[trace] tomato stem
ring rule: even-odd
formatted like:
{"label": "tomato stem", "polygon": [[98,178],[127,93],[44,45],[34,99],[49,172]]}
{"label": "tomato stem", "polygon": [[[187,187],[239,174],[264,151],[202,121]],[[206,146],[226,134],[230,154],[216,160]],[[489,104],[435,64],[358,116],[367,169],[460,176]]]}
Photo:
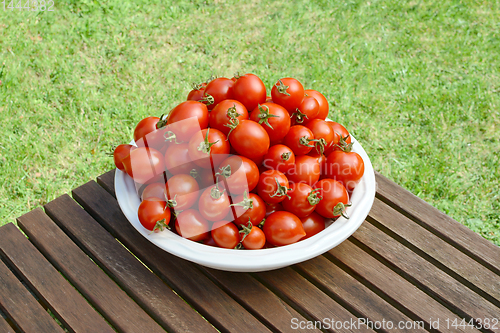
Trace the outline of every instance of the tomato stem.
{"label": "tomato stem", "polygon": [[156,222],[155,226],[151,232],[150,234],[154,233],[155,232],[161,232],[165,230],[166,229],[170,230],[171,229],[167,222],[166,223],[166,219],[162,219],[162,220]]}
{"label": "tomato stem", "polygon": [[310,192],[307,198],[311,206],[314,206],[318,204],[322,199],[322,198],[318,196],[318,191],[322,190],[318,188],[319,189],[314,189],[314,190]]}
{"label": "tomato stem", "polygon": [[299,123],[303,123],[305,119],[308,119],[307,115],[303,113],[297,108],[295,112],[289,117],[293,118],[295,115],[295,122],[301,124]]}
{"label": "tomato stem", "polygon": [[231,118],[229,124],[227,124],[223,125],[230,128],[230,131],[228,132],[226,142],[229,138],[229,136],[234,129],[239,125],[239,119],[237,118]]}
{"label": "tomato stem", "polygon": [[288,161],[290,158],[292,152],[285,152],[287,153],[283,153],[281,156],[281,159],[284,161]]}
{"label": "tomato stem", "polygon": [[[258,123],[262,125],[262,123],[263,123],[272,129],[274,128],[270,125],[268,119],[274,117],[279,118],[279,116],[275,115],[269,113],[269,107],[266,105],[260,106],[262,105],[258,104],[258,108],[260,112],[258,116],[259,120]],[[264,108],[265,106],[265,110]]]}
{"label": "tomato stem", "polygon": [[201,100],[200,98],[199,102],[204,103],[207,105],[211,105],[214,104],[215,101],[212,95],[208,94],[205,93],[205,95]]}
{"label": "tomato stem", "polygon": [[218,140],[214,142],[209,142],[208,140],[209,132],[209,128],[207,128],[206,135],[204,141],[200,142],[199,146],[197,148],[198,151],[205,153],[209,155],[211,151],[211,147],[220,141]]}
{"label": "tomato stem", "polygon": [[277,83],[275,85],[279,93],[283,94],[287,96],[291,96],[290,95],[286,90],[290,87],[283,84],[285,83],[283,83],[280,78]]}
{"label": "tomato stem", "polygon": [[349,220],[349,216],[345,215],[346,208],[351,206],[351,204],[345,204],[341,202],[340,202],[334,207],[333,211],[333,215],[335,216],[339,216],[340,215],[345,218]]}
{"label": "tomato stem", "polygon": [[178,195],[176,194],[173,199],[167,199],[169,198],[165,195],[166,202],[166,206],[165,209],[170,208],[176,207],[177,205],[176,196]]}
{"label": "tomato stem", "polygon": [[335,146],[339,148],[343,151],[346,152],[352,152],[353,142],[347,144],[347,139],[348,139],[350,135],[349,134],[344,137],[342,137],[342,135],[340,133],[336,132],[340,137],[339,143],[334,145]]}
{"label": "tomato stem", "polygon": [[217,200],[221,198],[223,194],[224,191],[220,191],[220,190],[217,185],[213,187],[210,192],[210,197],[211,195],[212,199]]}
{"label": "tomato stem", "polygon": [[239,231],[240,234],[243,234],[243,236],[240,242],[241,244],[243,241],[250,232],[251,232],[253,225],[251,222],[250,217],[249,220],[246,226],[242,224],[239,225],[242,227],[242,230]]}
{"label": "tomato stem", "polygon": [[245,211],[253,208],[253,200],[248,197],[248,193],[246,190],[244,193],[244,197],[242,201],[238,203],[232,204],[229,206],[241,206]]}
{"label": "tomato stem", "polygon": [[300,138],[299,141],[300,144],[305,146],[307,147],[314,148],[315,146],[316,145],[311,145],[308,143],[313,142],[317,142],[320,140],[314,139],[309,139],[309,137],[308,136],[304,136]]}
{"label": "tomato stem", "polygon": [[167,125],[168,115],[163,114],[159,117],[160,119],[156,124],[156,128],[159,129],[165,127]]}
{"label": "tomato stem", "polygon": [[262,229],[263,225],[264,226],[266,219],[265,217],[259,224],[258,227]]}
{"label": "tomato stem", "polygon": [[236,105],[234,103],[233,106],[229,108],[228,109],[226,115],[227,113],[227,117],[231,118],[229,119],[234,119],[243,114],[239,114],[236,109]]}
{"label": "tomato stem", "polygon": [[166,131],[163,135],[164,138],[166,142],[172,142],[172,141],[178,144],[175,133],[174,133],[171,131]]}
{"label": "tomato stem", "polygon": [[275,193],[269,196],[272,197],[276,197],[287,196],[288,199],[292,198],[286,193],[289,191],[291,191],[291,189],[286,187],[286,186],[281,185],[278,180],[276,176],[275,179],[277,185],[277,189]]}

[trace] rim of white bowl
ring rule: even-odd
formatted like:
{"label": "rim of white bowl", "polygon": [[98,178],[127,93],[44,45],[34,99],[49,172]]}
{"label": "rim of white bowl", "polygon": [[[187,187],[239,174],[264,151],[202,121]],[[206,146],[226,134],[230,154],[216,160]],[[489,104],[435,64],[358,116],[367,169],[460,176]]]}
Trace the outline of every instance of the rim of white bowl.
{"label": "rim of white bowl", "polygon": [[350,201],[353,205],[347,208],[346,213],[350,219],[340,217],[323,231],[305,240],[286,246],[257,250],[239,250],[219,248],[205,245],[184,238],[168,230],[158,233],[152,233],[141,225],[138,219],[137,212],[140,202],[133,180],[125,173],[117,169],[115,175],[115,191],[117,200],[122,211],[131,224],[141,235],[160,248],[176,256],[204,266],[221,270],[239,272],[255,272],[276,269],[308,260],[324,253],[340,244],[355,232],[363,222],[371,209],[375,197],[376,185],[373,167],[369,158],[364,149],[355,138],[351,135],[353,143],[353,151],[358,153],[364,161],[365,170],[362,178],[353,191]]}

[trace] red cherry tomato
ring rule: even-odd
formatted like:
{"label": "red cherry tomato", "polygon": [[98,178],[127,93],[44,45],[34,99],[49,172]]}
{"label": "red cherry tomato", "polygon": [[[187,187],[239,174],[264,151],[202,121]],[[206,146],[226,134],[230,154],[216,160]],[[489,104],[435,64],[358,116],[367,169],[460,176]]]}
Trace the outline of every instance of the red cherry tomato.
{"label": "red cherry tomato", "polygon": [[284,174],[279,171],[275,170],[268,170],[261,173],[257,187],[257,193],[265,202],[270,203],[278,203],[284,200],[288,196],[287,192],[289,191],[289,183],[287,178]]}
{"label": "red cherry tomato", "polygon": [[206,105],[200,102],[191,100],[180,103],[170,113],[167,119],[167,125],[176,124],[173,126],[168,126],[167,131],[173,132],[176,136],[176,140],[179,141],[188,142],[193,135],[197,132],[208,127],[209,115]]}
{"label": "red cherry tomato", "polygon": [[168,147],[165,153],[165,164],[166,168],[170,173],[174,175],[179,174],[188,174],[198,166],[190,159],[188,148],[189,147],[187,143],[181,143],[179,144],[173,144]]}
{"label": "red cherry tomato", "polygon": [[240,241],[244,248],[250,250],[262,249],[266,242],[265,233],[259,228],[250,224],[246,225],[240,232]]}
{"label": "red cherry tomato", "polygon": [[213,128],[207,128],[196,133],[189,142],[188,148],[190,159],[200,167],[210,169],[215,168],[226,158],[230,151],[230,147],[226,137],[221,131]]}
{"label": "red cherry tomato", "polygon": [[211,231],[211,235],[214,241],[218,246],[223,248],[234,249],[238,244],[240,239],[239,232],[238,228],[231,222],[222,220],[214,223]]}
{"label": "red cherry tomato", "polygon": [[233,206],[235,210],[235,218],[234,223],[237,225],[246,225],[250,221],[253,225],[257,226],[265,218],[266,212],[266,206],[264,202],[257,194],[251,193],[246,193],[233,198]]}
{"label": "red cherry tomato", "polygon": [[240,120],[236,126],[234,127],[229,135],[229,139],[230,143],[238,153],[238,154],[252,159],[261,157],[265,155],[269,149],[270,143],[269,135],[262,126],[255,122],[250,120]]}
{"label": "red cherry tomato", "polygon": [[141,200],[145,200],[153,198],[157,198],[163,200],[165,200],[165,183],[157,182],[159,183],[152,183],[146,186],[143,191],[141,195]]}
{"label": "red cherry tomato", "polygon": [[302,183],[291,184],[291,191],[287,192],[290,198],[286,197],[281,204],[285,210],[295,215],[300,218],[308,215],[312,213],[321,199],[318,196],[317,189],[316,191],[310,186],[306,184]]}
{"label": "red cherry tomato", "polygon": [[257,76],[253,74],[245,74],[237,79],[233,86],[233,98],[239,101],[245,106],[247,110],[253,110],[259,104],[265,103],[266,99],[266,89],[264,84],[261,79]]}
{"label": "red cherry tomato", "polygon": [[124,159],[130,154],[131,150],[137,148],[129,144],[121,144],[116,147],[113,154],[114,161],[116,168],[117,168],[122,171],[126,171],[125,170],[123,163],[123,159]]}
{"label": "red cherry tomato", "polygon": [[164,136],[166,131],[166,128],[157,129],[157,125],[161,122],[159,117],[148,117],[141,120],[136,126],[134,132],[134,140],[138,147],[150,147],[155,149],[160,150],[167,144]]}
{"label": "red cherry tomato", "polygon": [[266,218],[271,214],[277,211],[283,211],[284,209],[281,203],[266,203]]}
{"label": "red cherry tomato", "polygon": [[270,142],[276,142],[283,139],[288,132],[290,128],[291,122],[290,117],[287,111],[281,106],[277,104],[273,103],[265,103],[257,106],[251,113],[249,119],[254,121],[260,124],[265,129],[269,136]]}
{"label": "red cherry tomato", "polygon": [[200,101],[203,97],[206,85],[208,85],[204,82],[200,84],[193,84],[193,89],[188,93],[187,100]]}
{"label": "red cherry tomato", "polygon": [[360,181],[364,173],[364,162],[360,155],[355,152],[341,151],[334,151],[328,155],[326,163],[326,176],[334,179],[342,183],[348,190],[352,190]]}
{"label": "red cherry tomato", "polygon": [[307,89],[309,90],[305,90],[305,94],[308,96],[312,96],[313,97],[318,101],[319,105],[319,110],[317,115],[315,119],[321,119],[325,120],[327,117],[329,113],[329,104],[326,98],[319,92],[315,90]]}
{"label": "red cherry tomato", "polygon": [[168,179],[165,189],[166,197],[172,201],[173,209],[177,212],[190,208],[197,201],[199,194],[199,186],[195,179],[191,176],[186,174],[178,174]]}
{"label": "red cherry tomato", "polygon": [[305,232],[306,232],[306,236],[305,237],[300,240],[302,240],[306,239],[324,230],[325,228],[325,218],[315,212],[312,212],[311,214],[305,217],[301,218],[300,219]]}
{"label": "red cherry tomato", "polygon": [[224,100],[233,98],[233,93],[232,93],[234,82],[230,79],[222,77],[221,78],[217,78],[209,82],[205,88],[203,101],[207,106],[208,110],[212,110],[217,104]]}
{"label": "red cherry tomato", "polygon": [[197,211],[192,209],[188,209],[180,213],[177,217],[175,221],[175,228],[178,234],[183,237],[189,239],[193,241],[201,241],[206,239],[210,236],[209,229],[209,225],[207,220]]}
{"label": "red cherry tomato", "polygon": [[316,118],[319,111],[319,104],[315,98],[310,96],[305,96],[301,103],[292,115],[292,120],[294,124],[301,124],[309,121]]}
{"label": "red cherry tomato", "polygon": [[297,156],[294,166],[288,171],[286,175],[289,181],[295,183],[303,183],[307,184],[311,186],[315,184],[319,180],[320,174],[320,165],[317,158],[306,155]]}
{"label": "red cherry tomato", "polygon": [[224,219],[228,214],[230,210],[230,201],[227,192],[220,182],[219,184],[209,187],[203,191],[203,192],[200,196],[198,203],[199,210],[204,218],[210,221],[219,221]]}
{"label": "red cherry tomato", "polygon": [[298,108],[304,97],[304,89],[301,83],[297,80],[293,78],[285,78],[278,80],[272,88],[271,95],[273,102],[282,106],[288,111],[290,115]]}
{"label": "red cherry tomato", "polygon": [[153,198],[142,201],[138,210],[138,217],[141,224],[148,230],[157,232],[162,231],[167,228],[171,217],[171,213],[168,207],[166,207],[166,202],[160,199]]}
{"label": "red cherry tomato", "polygon": [[269,148],[268,153],[264,156],[263,165],[268,169],[272,169],[287,173],[290,169],[294,167],[296,158],[292,150],[288,147],[282,144],[278,144],[273,146]]}
{"label": "red cherry tomato", "polygon": [[315,184],[314,188],[319,190],[318,195],[321,199],[316,206],[316,212],[324,217],[329,218],[335,218],[339,216],[344,214],[345,208],[348,204],[349,198],[348,193],[344,186],[339,182],[335,180],[327,178],[322,180]]}
{"label": "red cherry tomato", "polygon": [[282,211],[278,211],[268,216],[263,227],[263,231],[268,242],[276,246],[282,246],[294,243],[298,241],[306,235],[301,222],[299,218],[290,212]]}
{"label": "red cherry tomato", "polygon": [[217,129],[222,132],[227,136],[229,134],[230,128],[226,125],[230,125],[233,118],[235,118],[239,120],[248,119],[248,114],[247,110],[243,104],[236,100],[230,99],[219,102],[210,113],[209,126],[213,128]]}
{"label": "red cherry tomato", "polygon": [[231,195],[243,194],[245,191],[248,192],[252,191],[257,185],[259,181],[259,170],[256,164],[251,160],[243,156],[234,155],[225,159],[220,165],[219,172],[221,176],[219,181],[223,181],[224,177],[227,183],[227,187]]}
{"label": "red cherry tomato", "polygon": [[345,127],[337,122],[327,121],[327,123],[330,127],[334,133],[334,139],[331,146],[325,151],[325,155],[328,156],[332,151],[337,150],[342,150],[342,147],[345,147],[352,143],[351,137],[349,133]]}
{"label": "red cherry tomato", "polygon": [[314,147],[314,136],[311,130],[305,126],[299,125],[295,125],[290,128],[288,133],[283,140],[283,144],[289,147],[293,151],[296,156],[308,154]]}
{"label": "red cherry tomato", "polygon": [[310,129],[313,134],[316,141],[315,142],[315,150],[318,156],[325,153],[323,152],[329,148],[332,144],[334,138],[334,134],[331,128],[326,121],[319,119],[314,119],[310,121],[304,126]]}
{"label": "red cherry tomato", "polygon": [[122,160],[123,165],[125,170],[130,177],[134,179],[135,182],[144,184],[158,176],[162,175],[165,170],[164,157],[159,151],[153,148],[139,147],[140,148],[133,149],[127,157]]}

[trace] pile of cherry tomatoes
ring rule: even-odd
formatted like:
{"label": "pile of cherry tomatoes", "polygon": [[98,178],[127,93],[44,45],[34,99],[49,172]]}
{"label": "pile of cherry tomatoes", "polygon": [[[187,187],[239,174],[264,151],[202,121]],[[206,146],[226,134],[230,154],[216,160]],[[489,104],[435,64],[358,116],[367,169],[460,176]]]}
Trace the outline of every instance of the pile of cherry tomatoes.
{"label": "pile of cherry tomatoes", "polygon": [[336,122],[325,120],[329,112],[328,101],[319,91],[305,90],[300,82],[293,78],[281,78],[273,86],[269,97],[262,79],[252,73],[230,78],[219,77],[195,86],[184,101],[171,110],[167,116],[145,118],[138,123],[134,131],[135,145],[122,144],[114,150],[115,166],[133,178],[142,201],[138,210],[139,221],[145,228],[155,233],[168,229],[185,238],[208,245],[232,249],[257,249],[288,245],[312,236],[325,229],[325,220],[344,216],[349,203],[349,195],[364,174],[364,164],[362,158],[352,150],[351,138],[345,127]]}

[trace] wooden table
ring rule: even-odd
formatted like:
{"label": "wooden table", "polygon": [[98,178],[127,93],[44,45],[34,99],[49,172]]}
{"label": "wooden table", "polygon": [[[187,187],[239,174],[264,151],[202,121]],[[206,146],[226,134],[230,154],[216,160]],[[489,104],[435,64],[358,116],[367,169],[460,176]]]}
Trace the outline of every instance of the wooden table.
{"label": "wooden table", "polygon": [[376,199],[368,218],[351,238],[323,255],[303,263],[279,270],[253,274],[224,272],[205,268],[170,255],[151,244],[135,230],[122,214],[114,195],[114,170],[72,191],[72,197],[64,195],[45,205],[44,210],[38,208],[18,218],[18,225],[25,235],[12,223],[0,227],[0,332],[61,332],[65,329],[72,332],[217,332],[298,332],[345,331],[359,332],[404,331],[412,332],[429,331],[480,331],[468,324],[473,319],[482,332],[500,331],[500,248],[479,236],[381,175],[376,175],[378,186]]}

